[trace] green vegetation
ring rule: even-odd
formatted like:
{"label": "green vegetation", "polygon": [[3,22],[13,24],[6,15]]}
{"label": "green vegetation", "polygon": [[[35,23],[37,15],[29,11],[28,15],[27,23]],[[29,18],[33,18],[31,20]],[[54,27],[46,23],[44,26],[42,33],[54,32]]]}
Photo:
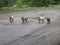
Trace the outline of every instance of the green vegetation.
{"label": "green vegetation", "polygon": [[0,13],[5,13],[16,12],[23,12],[30,11],[34,11],[45,10],[57,9],[59,10],[60,9],[60,5],[59,7],[35,7],[23,8],[11,8],[9,7],[5,8],[1,8]]}
{"label": "green vegetation", "polygon": [[0,12],[17,12],[22,11],[20,12],[25,11],[27,11],[38,10],[41,9],[39,10],[43,9],[42,10],[53,8],[55,9],[56,8],[60,9],[60,0],[0,0]]}
{"label": "green vegetation", "polygon": [[19,8],[19,5],[21,7],[23,5],[27,5],[31,7],[40,7],[44,6],[48,7],[50,5],[55,5],[60,4],[60,0],[0,0],[0,8],[3,7],[10,7],[17,4]]}
{"label": "green vegetation", "polygon": [[3,7],[9,7],[14,5],[15,3],[16,5],[16,0],[0,0],[0,8]]}

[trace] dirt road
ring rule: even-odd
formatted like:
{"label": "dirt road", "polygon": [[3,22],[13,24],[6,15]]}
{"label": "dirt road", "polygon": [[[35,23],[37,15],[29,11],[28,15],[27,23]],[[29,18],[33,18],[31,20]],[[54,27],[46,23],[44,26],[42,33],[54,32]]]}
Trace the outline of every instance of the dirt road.
{"label": "dirt road", "polygon": [[[59,29],[60,29],[58,25],[59,25],[60,11],[56,10],[47,10],[43,11],[33,11],[29,12],[15,13],[10,13],[4,14],[0,14],[0,45],[52,45],[51,41],[54,42],[55,40],[57,37],[58,36],[55,35],[59,34]],[[47,25],[46,23],[46,19],[44,24],[41,23],[40,25],[37,21],[38,20],[30,19],[29,18],[29,23],[23,24],[22,25],[20,17],[23,16],[33,17],[40,16],[42,13],[44,17],[50,17],[51,19],[51,24]],[[13,15],[14,17],[14,23],[12,24],[10,24],[8,19],[7,16],[8,15]],[[54,37],[56,36],[56,38]],[[56,20],[56,21],[55,22],[55,20]],[[52,41],[52,39],[53,39],[53,40]]]}

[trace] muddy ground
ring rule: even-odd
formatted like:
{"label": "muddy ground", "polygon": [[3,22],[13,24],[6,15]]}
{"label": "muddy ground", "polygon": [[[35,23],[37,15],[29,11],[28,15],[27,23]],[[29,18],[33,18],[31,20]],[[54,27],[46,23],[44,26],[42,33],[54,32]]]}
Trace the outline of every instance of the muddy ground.
{"label": "muddy ground", "polygon": [[[0,14],[0,45],[58,45],[58,43],[60,40],[60,34],[59,36],[60,32],[60,10],[45,10],[43,11],[34,11],[26,12],[22,12],[18,13],[20,12],[16,13],[10,13]],[[45,23],[44,24],[42,23],[39,24],[37,20],[35,19],[28,18],[30,19],[28,19],[28,23],[26,23],[22,24],[21,20],[21,16],[34,17],[41,16],[42,13],[44,17],[50,17],[51,21],[51,24],[47,24],[47,22],[45,18]],[[9,22],[8,15],[13,15],[14,17],[14,22],[12,24]]]}

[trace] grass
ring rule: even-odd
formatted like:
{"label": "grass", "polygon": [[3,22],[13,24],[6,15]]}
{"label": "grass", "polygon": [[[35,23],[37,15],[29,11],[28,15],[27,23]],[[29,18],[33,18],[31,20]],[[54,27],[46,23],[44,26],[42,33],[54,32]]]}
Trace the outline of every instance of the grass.
{"label": "grass", "polygon": [[60,7],[32,7],[24,8],[20,8],[16,7],[16,8],[7,7],[5,8],[0,8],[0,13],[5,13],[16,12],[22,12],[31,11],[35,11],[44,10],[55,9],[60,9]]}

